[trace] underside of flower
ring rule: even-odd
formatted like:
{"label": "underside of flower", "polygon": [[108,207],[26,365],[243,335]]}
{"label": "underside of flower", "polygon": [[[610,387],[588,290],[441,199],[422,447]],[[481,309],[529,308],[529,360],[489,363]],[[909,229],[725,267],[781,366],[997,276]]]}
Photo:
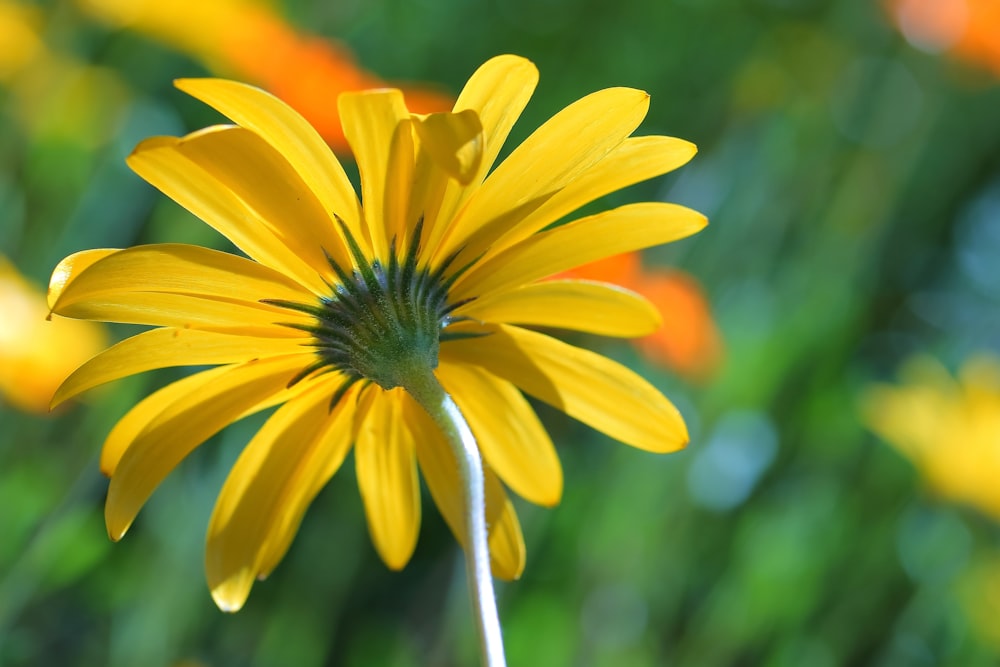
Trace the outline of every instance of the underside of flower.
{"label": "underside of flower", "polygon": [[239,418],[276,408],[246,445],[220,491],[208,529],[205,564],[208,584],[219,607],[232,612],[243,605],[255,581],[270,574],[287,552],[309,505],[352,452],[373,545],[388,566],[399,570],[411,559],[420,530],[421,480],[468,554],[476,584],[521,576],[526,546],[509,491],[548,508],[560,502],[564,480],[558,454],[530,399],[540,400],[623,443],[660,454],[683,448],[689,438],[682,416],[657,388],[624,365],[535,329],[553,329],[616,337],[648,336],[662,323],[656,309],[639,295],[603,282],[558,276],[588,263],[683,238],[706,226],[704,215],[668,202],[641,202],[571,219],[578,211],[625,187],[667,173],[690,160],[695,145],[668,136],[632,136],[648,110],[649,94],[630,88],[610,88],[587,95],[559,111],[498,162],[504,143],[537,84],[537,67],[509,54],[492,59],[473,74],[451,112],[413,115],[399,90],[344,92],[337,104],[360,177],[360,199],[341,163],[306,120],[277,98],[255,87],[219,79],[184,79],[176,85],[233,121],[177,137],[153,137],[140,143],[126,160],[140,176],[226,237],[241,254],[176,243],[81,251],[62,260],[50,280],[48,303],[51,314],[150,327],[88,360],[58,388],[53,405],[124,376],[175,366],[210,367],[162,387],[135,405],[109,434],[101,452],[101,470],[111,478],[105,514],[109,536],[120,540],[159,484],[195,449]]}
{"label": "underside of flower", "polygon": [[291,323],[285,325],[313,334],[317,359],[289,381],[291,386],[312,375],[338,371],[347,378],[331,399],[331,407],[358,381],[372,382],[387,390],[409,384],[415,376],[424,376],[437,367],[439,346],[442,341],[467,336],[461,333],[445,331],[450,325],[469,318],[451,316],[454,310],[472,299],[449,303],[448,289],[463,271],[447,272],[456,255],[451,256],[433,270],[426,266],[419,266],[419,242],[422,223],[418,223],[410,246],[400,257],[393,240],[387,261],[369,260],[363,253],[346,225],[338,218],[356,266],[348,271],[328,256],[328,260],[338,280],[334,283],[327,282],[331,294],[321,296],[318,303],[309,304],[280,300],[264,300],[264,302],[308,314],[315,319],[310,325]]}

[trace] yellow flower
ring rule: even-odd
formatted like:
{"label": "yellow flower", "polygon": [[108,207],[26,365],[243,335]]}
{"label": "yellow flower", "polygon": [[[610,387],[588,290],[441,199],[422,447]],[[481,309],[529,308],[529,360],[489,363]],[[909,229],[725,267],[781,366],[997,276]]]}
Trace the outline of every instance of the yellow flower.
{"label": "yellow flower", "polygon": [[232,611],[243,605],[253,581],[270,573],[288,548],[308,504],[338,468],[353,444],[359,485],[374,546],[390,568],[403,568],[413,552],[420,520],[417,465],[452,532],[463,535],[462,495],[452,452],[430,418],[399,385],[409,367],[431,368],[470,423],[486,463],[486,508],[493,573],[515,579],[525,565],[522,533],[503,484],[529,501],[551,507],[562,495],[562,474],[556,451],[522,391],[629,445],[661,453],[683,448],[688,436],[679,413],[656,389],[627,368],[524,326],[556,327],[615,336],[645,336],[659,325],[655,308],[633,293],[598,282],[541,279],[590,261],[688,236],[706,225],[703,215],[670,203],[636,203],[542,231],[579,207],[607,193],[676,168],[693,157],[694,145],[668,136],[629,137],[647,113],[648,94],[627,88],[602,89],[553,116],[491,172],[501,146],[538,82],[536,67],[522,58],[501,55],[474,73],[451,113],[414,116],[396,89],[342,94],[339,111],[361,174],[362,207],[339,162],[308,123],[279,100],[256,88],[225,80],[180,80],[177,87],[213,107],[237,124],[207,128],[182,138],[158,137],[141,142],[127,161],[138,174],[226,236],[250,258],[193,246],[168,244],[81,252],[63,260],[52,275],[49,306],[62,315],[156,326],[114,346],[80,368],[58,391],[56,402],[123,376],[165,366],[218,365],[167,386],[140,402],[114,427],[103,448],[102,469],[111,479],[105,513],[109,534],[119,540],[160,481],[194,448],[237,418],[281,405],[246,447],[221,490],[208,530],[206,565],[209,585],[219,606]]}
{"label": "yellow flower", "polygon": [[913,359],[902,371],[903,387],[879,386],[870,389],[864,400],[864,414],[869,427],[912,461],[934,492],[943,498],[975,507],[996,519],[1000,519],[1000,434],[1000,362],[990,356],[979,356],[966,361],[956,381],[940,363],[928,357]]}
{"label": "yellow flower", "polygon": [[0,32],[4,37],[0,42],[0,82],[4,82],[20,71],[45,50],[34,26],[38,23],[38,12],[23,6],[0,0]]}
{"label": "yellow flower", "polygon": [[45,414],[57,388],[75,368],[101,350],[108,342],[102,326],[94,323],[74,321],[58,317],[48,318],[49,313],[42,290],[24,279],[4,257],[0,256],[0,332],[0,394],[9,402],[22,410]]}
{"label": "yellow flower", "polygon": [[49,50],[41,38],[43,13],[37,8],[27,6],[23,3],[0,0],[0,87],[5,88],[4,104],[10,111],[12,117],[25,128],[32,137],[56,138],[92,149],[107,139],[115,128],[120,127],[120,114],[128,99],[127,88],[111,70],[79,62],[66,54]]}

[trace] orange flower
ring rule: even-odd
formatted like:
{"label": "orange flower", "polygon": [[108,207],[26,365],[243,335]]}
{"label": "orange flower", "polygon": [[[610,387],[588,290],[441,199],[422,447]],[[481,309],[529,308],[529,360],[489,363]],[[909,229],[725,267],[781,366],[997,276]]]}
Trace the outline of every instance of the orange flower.
{"label": "orange flower", "polygon": [[985,67],[1000,76],[1000,3],[995,0],[888,0],[888,7],[891,17],[909,41],[919,48],[931,51],[944,51],[964,61]]}
{"label": "orange flower", "polygon": [[45,293],[25,279],[0,255],[0,331],[0,394],[12,404],[23,410],[40,413],[48,412],[50,401],[56,389],[66,377],[82,363],[102,350],[107,343],[103,327],[92,322],[49,316]]}
{"label": "orange flower", "polygon": [[561,277],[596,281],[622,285],[634,291],[634,286],[640,279],[642,270],[640,256],[636,253],[626,253],[611,257],[579,267],[569,272],[564,273]]}
{"label": "orange flower", "polygon": [[[336,99],[341,92],[387,87],[385,81],[358,66],[347,48],[334,42],[301,34],[268,7],[246,0],[178,0],[168,3],[151,0],[78,0],[84,9],[103,20],[144,33],[196,58],[218,74],[248,81],[266,88],[300,112],[335,150],[347,152],[349,148],[341,128]],[[414,114],[449,110],[453,102],[448,96],[428,89],[402,86],[407,105]]]}
{"label": "orange flower", "polygon": [[[387,87],[385,82],[357,65],[346,47],[323,39],[300,35],[277,16],[259,7],[249,7],[239,12],[241,30],[221,32],[218,50],[231,73],[253,81],[274,93],[302,113],[329,143],[339,150],[347,151],[348,147],[342,131],[336,101],[339,92]],[[402,87],[408,108],[419,114],[449,110],[454,101],[445,95],[421,88],[407,88]]]}
{"label": "orange flower", "polygon": [[696,380],[705,380],[717,371],[722,358],[722,341],[711,315],[708,303],[699,283],[692,276],[677,270],[646,271],[633,289],[653,302],[664,318],[664,324],[656,333],[636,341],[637,346],[652,361],[671,367],[684,376]]}
{"label": "orange flower", "polygon": [[712,318],[708,302],[698,282],[683,271],[662,269],[644,270],[638,253],[626,253],[584,266],[560,276],[618,284],[647,298],[661,314],[664,324],[656,333],[634,341],[638,348],[653,362],[664,365],[693,380],[705,380],[717,370],[721,362],[723,349],[721,336]]}

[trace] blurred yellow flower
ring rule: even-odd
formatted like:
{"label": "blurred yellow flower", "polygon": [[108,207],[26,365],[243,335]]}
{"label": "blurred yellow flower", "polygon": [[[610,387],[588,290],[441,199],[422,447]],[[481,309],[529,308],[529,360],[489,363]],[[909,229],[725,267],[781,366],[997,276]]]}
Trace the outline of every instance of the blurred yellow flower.
{"label": "blurred yellow flower", "polygon": [[913,462],[934,492],[944,499],[969,505],[1000,520],[1000,372],[1000,362],[992,356],[979,356],[970,359],[963,366],[957,380],[937,361],[928,357],[916,358],[905,365],[901,374],[902,386],[879,385],[870,389],[863,398],[863,413],[868,426]]}
{"label": "blurred yellow flower", "polygon": [[39,11],[21,5],[0,1],[0,73],[0,82],[5,81],[25,67],[44,50],[38,35],[36,27],[39,19]]}
{"label": "blurred yellow flower", "polygon": [[[169,2],[154,0],[77,0],[85,10],[104,21],[146,34],[198,59],[215,73],[248,81],[267,89],[301,113],[330,145],[341,152],[348,149],[336,105],[330,103],[342,92],[385,87],[385,82],[356,63],[347,47],[333,41],[303,35],[265,4],[251,0],[176,0]],[[451,107],[452,99],[426,87],[403,87],[408,108],[415,113],[443,111]]]}
{"label": "blurred yellow flower", "polygon": [[68,141],[90,148],[100,145],[113,134],[128,100],[127,88],[113,71],[83,63],[47,48],[39,34],[43,14],[35,8],[0,0],[0,84],[12,92],[10,105],[19,123],[33,135]]}
{"label": "blurred yellow flower", "polygon": [[604,89],[575,102],[540,127],[491,172],[502,145],[533,91],[539,74],[532,63],[513,55],[491,59],[473,74],[450,114],[411,115],[398,89],[341,94],[339,112],[360,170],[363,208],[338,160],[301,115],[260,89],[226,80],[180,80],[178,87],[220,111],[237,124],[206,128],[182,138],[154,137],[140,144],[127,161],[137,173],[230,239],[251,259],[194,246],[169,244],[80,252],[60,262],[50,284],[49,304],[60,315],[158,327],[127,339],[85,364],[60,387],[56,402],[117,378],[165,366],[217,365],[149,395],[121,420],[105,442],[101,467],[111,478],[105,513],[110,537],[120,539],[156,486],[189,452],[230,423],[250,413],[281,404],[243,451],[220,493],[208,530],[206,565],[209,585],[220,608],[236,611],[244,602],[254,580],[271,572],[288,548],[307,506],[354,446],[358,481],[374,545],[388,566],[401,569],[413,554],[420,518],[417,464],[449,526],[462,539],[462,494],[455,461],[443,434],[403,388],[410,372],[432,373],[456,401],[475,435],[485,461],[487,518],[494,573],[507,579],[520,576],[525,556],[520,527],[502,482],[531,502],[551,506],[562,496],[562,470],[552,443],[521,390],[629,445],[656,452],[676,451],[688,441],[685,425],[673,405],[637,374],[599,355],[566,344],[522,325],[566,328],[613,336],[644,336],[659,326],[658,312],[640,296],[605,283],[543,279],[596,259],[683,238],[707,224],[702,214],[671,203],[642,203],[624,206],[544,231],[547,226],[605,194],[680,167],[696,153],[689,142],[662,136],[630,137],[648,110],[648,94],[629,88]]}
{"label": "blurred yellow flower", "polygon": [[7,401],[23,410],[40,413],[48,412],[49,404],[58,386],[82,363],[99,352],[108,343],[103,328],[98,324],[67,319],[55,315],[48,321],[49,310],[42,290],[26,281],[6,259],[0,256],[0,332],[0,392]]}

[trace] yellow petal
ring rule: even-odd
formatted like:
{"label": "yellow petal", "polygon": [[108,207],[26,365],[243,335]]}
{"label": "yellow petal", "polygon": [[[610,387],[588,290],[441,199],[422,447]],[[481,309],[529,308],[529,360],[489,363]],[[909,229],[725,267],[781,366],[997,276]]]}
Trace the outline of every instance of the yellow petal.
{"label": "yellow petal", "polygon": [[66,287],[73,279],[96,262],[120,251],[116,249],[92,249],[78,252],[68,256],[59,262],[53,271],[47,293],[47,303],[51,311],[55,306]]}
{"label": "yellow petal", "polygon": [[526,564],[526,550],[522,530],[513,505],[509,498],[504,494],[500,515],[495,521],[489,534],[488,541],[491,558],[491,569],[495,576],[507,581],[519,579]]}
{"label": "yellow petal", "polygon": [[138,247],[120,251],[99,251],[75,254],[63,260],[55,269],[49,289],[49,303],[54,312],[73,318],[207,330],[273,337],[303,337],[302,333],[285,326],[275,326],[275,322],[308,322],[308,316],[258,302],[265,295],[297,301],[309,301],[313,298],[292,281],[265,267],[240,257],[194,246],[166,244]]}
{"label": "yellow petal", "polygon": [[251,257],[317,290],[323,286],[318,276],[328,276],[332,273],[323,250],[341,264],[349,259],[332,217],[287,161],[258,135],[242,127],[215,125],[182,138],[155,137],[139,144],[127,160],[130,167],[157,188],[222,233]]}
{"label": "yellow petal", "polygon": [[384,215],[385,237],[391,242],[395,239],[397,250],[406,247],[409,241],[408,229],[411,223],[408,219],[409,209],[414,178],[415,160],[415,147],[413,126],[411,119],[404,119],[394,130],[389,150],[389,160],[386,169],[384,204]]}
{"label": "yellow petal", "polygon": [[511,383],[499,379],[480,368],[464,364],[442,363],[436,372],[443,386],[452,396],[470,425],[486,462],[514,492],[534,503],[552,507],[560,501],[563,485],[562,469],[554,446],[531,406]]}
{"label": "yellow petal", "polygon": [[[405,394],[402,399],[407,422],[413,430],[418,461],[431,495],[445,520],[460,544],[465,544],[464,493],[453,454],[443,435],[423,409]],[[501,483],[490,469],[486,468],[484,473],[486,504],[486,522],[488,527],[492,570],[494,575],[507,580],[518,578],[523,570],[525,559],[523,539],[514,509]]]}
{"label": "yellow petal", "polygon": [[488,250],[487,256],[491,256],[533,234],[596,199],[634,184],[669,172],[687,163],[698,151],[694,144],[677,138],[661,136],[629,137],[606,157],[546,201],[512,228],[506,231]]}
{"label": "yellow petal", "polygon": [[441,214],[441,208],[446,190],[450,184],[457,183],[434,158],[427,147],[421,142],[415,126],[415,122],[411,122],[412,134],[411,139],[414,146],[414,164],[410,189],[410,197],[407,204],[405,232],[400,247],[405,247],[409,245],[418,222],[423,223],[421,247],[431,249],[435,247],[435,240],[449,220]]}
{"label": "yellow petal", "polygon": [[462,258],[474,258],[480,255],[497,237],[605,157],[623,141],[642,121],[648,108],[648,93],[626,88],[613,88],[596,92],[581,99],[559,112],[532,134],[495,169],[458,215],[438,249],[437,258],[445,257],[458,248],[463,248]]}
{"label": "yellow petal", "polygon": [[[270,528],[258,566],[258,578],[265,578],[270,574],[287,551],[297,531],[307,507],[337,471],[354,441],[351,437],[351,425],[353,418],[357,384],[345,393],[340,402],[335,406],[330,418],[318,436],[310,452],[301,459],[297,476],[288,488],[288,494]],[[328,400],[331,392],[327,388],[326,392]]]}
{"label": "yellow petal", "polygon": [[378,392],[358,435],[355,452],[357,478],[372,540],[383,561],[393,570],[402,569],[408,562],[416,545],[420,522],[420,508],[419,489],[413,439],[403,416],[399,396],[404,390],[398,389],[389,392]]}
{"label": "yellow petal", "polygon": [[295,279],[315,292],[322,283],[320,276],[285,245],[277,240],[257,213],[207,171],[186,158],[176,150],[177,139],[170,137],[156,137],[142,142],[126,160],[134,171],[169,197],[227,238],[238,248],[255,260]]}
{"label": "yellow petal", "polygon": [[369,383],[362,383],[363,385],[358,391],[355,399],[356,403],[354,414],[354,419],[352,423],[351,436],[352,441],[356,442],[369,412],[374,404],[376,397],[380,390],[376,385]]}
{"label": "yellow petal", "polygon": [[504,323],[561,328],[609,336],[632,337],[644,336],[654,332],[661,326],[661,316],[655,307],[645,298],[626,289],[606,283],[580,280],[552,280],[527,285],[472,301],[468,306],[456,310],[455,314],[491,323]]}
{"label": "yellow petal", "polygon": [[376,256],[384,260],[388,257],[385,218],[388,166],[390,162],[394,137],[401,122],[409,116],[401,91],[392,88],[372,91],[342,93],[337,101],[344,132],[357,162],[361,178],[362,198],[365,219]]}
{"label": "yellow petal", "polygon": [[467,110],[459,113],[431,115],[423,118],[413,117],[416,162],[414,168],[407,216],[410,228],[415,227],[417,220],[423,221],[423,231],[422,248],[434,248],[450,219],[450,212],[442,210],[441,206],[453,204],[454,200],[447,200],[445,196],[456,196],[454,187],[466,187],[462,182],[473,177],[481,162],[483,142],[482,128],[475,111]]}
{"label": "yellow petal", "polygon": [[566,344],[548,336],[509,325],[488,326],[489,335],[470,339],[446,342],[441,349],[442,362],[465,363],[480,366],[495,375],[511,382],[525,392],[561,410],[582,422],[622,442],[645,450],[664,453],[682,449],[688,442],[687,430],[679,412],[658,390],[634,372],[601,355]]}
{"label": "yellow petal", "polygon": [[454,106],[454,111],[474,110],[480,119],[485,139],[482,159],[478,168],[477,181],[481,181],[494,162],[513,125],[520,115],[531,96],[538,81],[538,70],[532,62],[519,56],[501,55],[491,59],[478,68],[468,80]]}
{"label": "yellow petal", "polygon": [[273,311],[258,302],[263,298],[305,302],[312,296],[290,279],[264,266],[238,256],[197,246],[180,244],[158,244],[130,248],[118,251],[89,251],[72,255],[63,260],[55,269],[50,283],[48,299],[51,310],[62,315],[80,317],[74,309],[95,301],[113,302],[121,295],[136,292],[183,294],[223,301],[251,304]]}
{"label": "yellow petal", "polygon": [[[102,473],[109,477],[113,475],[122,456],[138,435],[170,408],[172,404],[187,395],[196,391],[214,381],[218,377],[229,372],[234,366],[228,365],[214,368],[185,377],[164,387],[149,395],[134,406],[116,424],[107,437],[102,448],[100,465]],[[292,387],[287,388],[270,395],[258,403],[250,406],[243,414],[236,416],[236,420],[253,413],[281,403],[298,395],[312,383],[302,382]]]}
{"label": "yellow petal", "polygon": [[180,329],[164,327],[147,331],[122,341],[94,357],[69,376],[58,389],[52,401],[53,407],[86,390],[120,378],[158,368],[238,363],[282,355],[298,354],[301,366],[306,366],[312,353],[310,349],[302,345],[301,339],[267,338],[234,335],[190,329]]}
{"label": "yellow petal", "polygon": [[214,108],[234,122],[258,134],[280,154],[285,157],[309,188],[316,194],[327,213],[340,215],[368,255],[371,251],[361,223],[361,209],[355,193],[340,163],[314,128],[299,114],[279,99],[258,88],[236,82],[219,79],[182,79],[174,82],[178,88]]}
{"label": "yellow petal", "polygon": [[490,293],[514,287],[610,256],[670,242],[691,235],[704,227],[708,222],[702,214],[682,206],[668,203],[640,203],[625,206],[575,221],[535,235],[480,264],[457,280],[454,293],[457,300],[477,295],[481,298]]}
{"label": "yellow petal", "polygon": [[[271,537],[285,535],[288,521],[297,524],[308,503],[304,497],[312,487],[313,468],[331,472],[338,468],[349,448],[344,420],[337,418],[346,403],[342,401],[332,414],[329,408],[329,383],[320,383],[306,393],[286,403],[272,415],[244,449],[230,472],[217,500],[208,528],[205,563],[208,583],[217,605],[225,611],[236,611],[243,605],[254,581],[261,573],[261,565],[269,551]],[[341,434],[332,439],[327,437],[332,427],[340,427]],[[323,445],[336,444],[332,449]]]}
{"label": "yellow petal", "polygon": [[116,294],[102,294],[90,299],[81,300],[61,310],[65,315],[73,318],[154,326],[184,328],[263,337],[298,338],[309,337],[307,333],[285,326],[277,326],[276,322],[308,325],[311,321],[309,316],[265,304],[242,302],[230,302],[190,295],[153,292],[123,291]]}
{"label": "yellow petal", "polygon": [[302,360],[297,356],[269,359],[233,366],[173,401],[163,410],[126,446],[111,478],[104,514],[109,535],[114,540],[120,539],[128,529],[139,510],[162,480],[194,449],[217,432],[255,407],[263,407],[268,398],[285,390],[288,382],[302,366]]}
{"label": "yellow petal", "polygon": [[436,216],[428,215],[425,221],[428,229],[427,247],[436,247],[455,213],[484,179],[492,166],[512,127],[532,95],[538,80],[538,71],[534,64],[523,58],[511,55],[501,55],[488,60],[470,77],[454,106],[454,112],[469,110],[476,112],[483,129],[483,150],[476,174],[471,180],[470,187],[456,180],[450,180],[444,183],[440,201],[434,209]]}
{"label": "yellow petal", "polygon": [[435,113],[416,120],[415,127],[421,142],[435,162],[462,185],[468,185],[478,173],[482,162],[484,142],[483,127],[476,112],[471,109],[456,113]]}
{"label": "yellow petal", "polygon": [[107,437],[101,452],[100,466],[102,473],[108,477],[112,476],[122,456],[127,448],[144,429],[158,416],[177,400],[209,384],[222,374],[228,372],[231,367],[221,366],[187,376],[160,389],[146,397],[130,409],[115,425]]}

